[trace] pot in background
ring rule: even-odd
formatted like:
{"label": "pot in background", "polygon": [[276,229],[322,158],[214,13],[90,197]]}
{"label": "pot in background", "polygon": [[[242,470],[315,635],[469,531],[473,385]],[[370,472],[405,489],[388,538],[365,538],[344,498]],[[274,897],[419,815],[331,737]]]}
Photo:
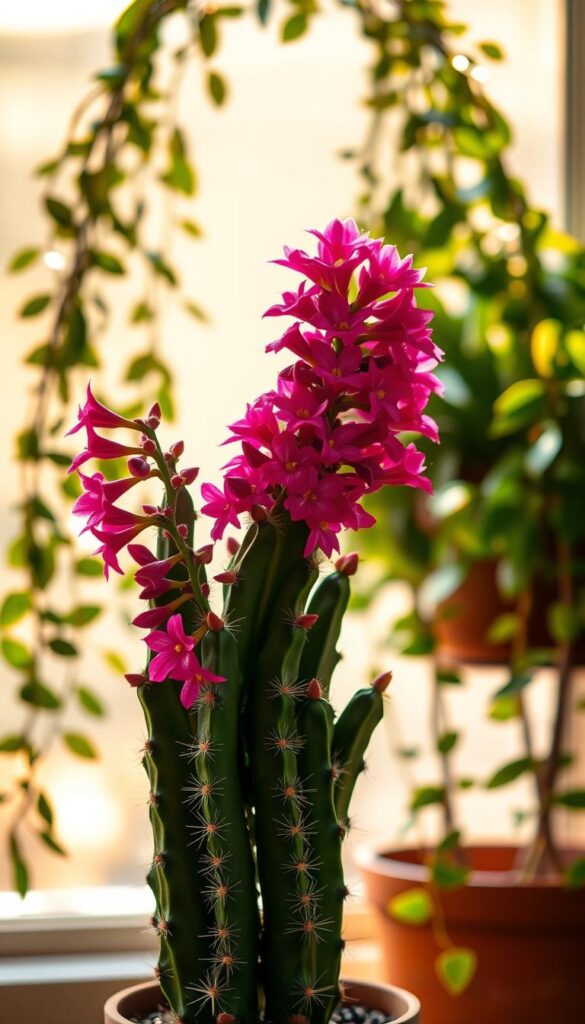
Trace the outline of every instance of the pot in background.
{"label": "pot in background", "polygon": [[[344,994],[344,1002],[358,1002],[370,1009],[378,1009],[391,1016],[392,1024],[420,1024],[420,1005],[418,999],[406,991],[387,985],[355,980],[343,980]],[[150,982],[127,988],[109,998],[104,1009],[104,1024],[125,1024],[134,1019],[146,1016],[165,1004],[158,982]]]}
{"label": "pot in background", "polygon": [[547,879],[520,886],[509,879],[519,851],[515,847],[476,846],[466,850],[473,868],[468,885],[452,891],[441,890],[440,899],[447,931],[454,945],[473,948],[478,958],[477,971],[466,992],[452,997],[440,983],[435,971],[435,960],[439,951],[430,925],[414,926],[395,921],[388,912],[389,901],[406,890],[424,884],[428,874],[418,851],[410,850],[365,853],[360,860],[368,899],[373,906],[387,975],[418,995],[424,1007],[424,1024],[576,1024],[584,1020],[585,990],[585,888],[569,890]]}

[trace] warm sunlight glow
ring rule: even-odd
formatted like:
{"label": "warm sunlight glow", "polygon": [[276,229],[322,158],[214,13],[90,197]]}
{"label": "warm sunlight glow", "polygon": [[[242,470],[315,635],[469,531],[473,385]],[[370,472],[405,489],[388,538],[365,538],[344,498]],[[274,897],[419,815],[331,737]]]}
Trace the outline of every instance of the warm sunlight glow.
{"label": "warm sunlight glow", "polygon": [[14,4],[0,4],[0,33],[14,33],[32,35],[47,33],[59,33],[91,29],[109,25],[128,4],[123,0],[101,0],[97,3],[84,3],[79,0],[53,0],[49,3],[45,0],[21,0]]}
{"label": "warm sunlight glow", "polygon": [[56,774],[52,783],[52,793],[58,813],[57,833],[61,842],[72,853],[83,851],[95,851],[115,845],[120,836],[122,824],[121,809],[114,795],[108,789],[100,771],[96,767],[79,765],[74,772],[63,769]]}

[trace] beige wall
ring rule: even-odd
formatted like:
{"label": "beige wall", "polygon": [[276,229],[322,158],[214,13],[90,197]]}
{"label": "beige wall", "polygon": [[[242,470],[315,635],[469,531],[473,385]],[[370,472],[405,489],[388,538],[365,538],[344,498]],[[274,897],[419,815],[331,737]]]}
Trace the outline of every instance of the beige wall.
{"label": "beige wall", "polygon": [[[171,309],[164,326],[165,351],[177,369],[179,423],[169,436],[184,436],[205,477],[215,474],[225,454],[217,449],[227,424],[251,397],[270,385],[280,361],[263,355],[263,345],[273,337],[273,323],[261,323],[260,314],[289,279],[284,271],[267,264],[284,243],[302,242],[302,229],[351,212],[356,188],[350,167],[336,158],[336,152],[358,142],[364,127],[363,95],[368,48],[355,38],[352,13],[335,8],[317,20],[309,40],[283,49],[250,25],[231,24],[218,65],[229,77],[234,96],[225,111],[213,112],[203,98],[198,66],[188,75],[180,108],[189,127],[201,176],[201,192],[191,211],[204,226],[208,239],[194,247],[178,239],[174,254],[182,270],[186,291],[207,306],[212,325],[202,329]],[[93,728],[104,752],[100,768],[78,764],[56,750],[49,774],[62,801],[62,834],[75,853],[64,863],[36,851],[35,884],[44,886],[139,880],[150,846],[143,805],[145,787],[136,752],[142,728],[133,695],[107,670],[92,649],[84,658],[83,678],[97,685],[112,709],[108,722]],[[37,187],[29,169],[55,151],[69,112],[87,85],[91,70],[107,61],[104,33],[16,40],[0,36],[0,267],[14,248],[42,237]],[[455,16],[473,20],[475,38],[497,38],[509,52],[508,64],[491,70],[490,88],[516,125],[515,159],[518,171],[528,176],[537,199],[561,214],[559,4],[550,0],[494,0],[488,5],[472,0],[458,0],[452,5]],[[17,482],[11,458],[13,429],[21,422],[31,377],[21,366],[22,355],[38,338],[38,330],[17,324],[12,314],[24,295],[44,286],[46,272],[40,270],[21,278],[0,277],[0,410],[0,542],[10,535]],[[397,766],[386,757],[390,738],[380,729],[373,746],[370,774],[358,787],[354,844],[369,835],[394,836],[403,816]],[[497,682],[494,675],[477,674],[453,711],[454,721],[465,723],[470,736],[461,754],[463,771],[487,775],[492,764],[514,754],[517,739],[513,726],[496,733],[483,722],[483,697]],[[349,618],[344,634],[345,660],[339,671],[338,700],[341,704],[365,678],[392,613],[404,602],[399,588],[385,594],[367,619]],[[426,725],[428,670],[425,660],[402,662],[392,658],[396,678],[387,732],[398,718],[409,744],[415,744]],[[111,293],[120,311],[104,351],[111,383],[137,340],[123,324],[129,286],[116,283]],[[105,623],[93,634],[96,645],[112,646],[115,633],[133,666],[140,663],[139,643],[121,629],[122,601],[113,602],[111,590]],[[510,826],[507,805],[486,796],[468,796],[468,810],[476,812],[486,834],[505,834]],[[4,695],[3,716],[10,728],[17,723],[20,710]],[[3,694],[9,694],[13,678],[1,667]],[[433,776],[432,758],[421,769],[422,782]],[[509,797],[515,807],[523,793],[520,785]],[[542,681],[542,708],[546,705],[546,681]],[[1,865],[0,886],[8,883]],[[112,401],[120,395],[112,383]]]}

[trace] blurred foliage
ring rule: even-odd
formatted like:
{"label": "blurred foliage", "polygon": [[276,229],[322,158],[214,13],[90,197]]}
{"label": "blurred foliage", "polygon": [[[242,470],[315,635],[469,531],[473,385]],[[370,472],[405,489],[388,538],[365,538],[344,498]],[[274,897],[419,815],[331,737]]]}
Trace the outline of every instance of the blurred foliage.
{"label": "blurred foliage", "polygon": [[[364,0],[341,0],[372,49],[366,105],[369,122],[363,147],[340,154],[353,163],[363,185],[358,204],[360,221],[426,263],[436,288],[424,298],[434,308],[436,337],[447,355],[441,373],[446,397],[434,403],[442,434],[441,448],[427,447],[436,496],[428,507],[410,490],[389,489],[371,502],[381,527],[362,542],[380,578],[406,580],[415,592],[414,612],[395,625],[395,636],[404,651],[417,655],[433,651],[432,608],[457,590],[474,560],[495,559],[502,592],[519,605],[494,624],[497,640],[520,637],[526,597],[538,575],[561,585],[548,616],[561,665],[559,729],[565,719],[573,644],[582,627],[585,604],[579,590],[585,561],[577,558],[584,535],[583,396],[585,392],[585,253],[580,243],[551,227],[547,213],[531,206],[523,185],[508,172],[504,160],[511,141],[510,127],[482,88],[482,65],[503,55],[493,41],[462,52],[464,26],[452,23],[442,0],[391,0],[383,9]],[[203,231],[190,214],[199,179],[185,132],[174,115],[183,67],[192,58],[202,63],[205,94],[218,108],[229,99],[229,85],[216,64],[225,23],[246,13],[265,26],[276,16],[283,44],[303,37],[320,11],[315,0],[259,0],[250,8],[205,6],[185,0],[134,0],[114,27],[111,66],[101,71],[75,113],[61,151],[39,169],[48,234],[43,245],[28,245],[15,254],[8,269],[19,274],[42,259],[56,272],[51,285],[25,302],[20,316],[39,319],[44,338],[26,358],[35,379],[30,412],[17,437],[17,456],[22,468],[21,531],[9,548],[8,563],[23,574],[20,589],[6,596],[1,612],[2,656],[18,677],[16,692],[26,709],[21,732],[0,738],[0,753],[16,759],[15,787],[1,795],[9,818],[8,837],[16,889],[26,891],[29,875],[22,851],[22,829],[31,830],[49,850],[61,854],[50,797],[43,789],[42,766],[55,739],[78,758],[98,757],[93,741],[67,726],[67,712],[75,706],[95,719],[106,711],[99,695],[77,677],[78,629],[90,627],[102,608],[66,597],[101,572],[97,561],[76,554],[64,524],[63,504],[77,496],[73,480],[62,480],[69,459],[60,446],[73,377],[99,371],[101,342],[109,326],[110,290],[124,274],[144,283],[127,319],[147,342],[126,368],[125,381],[139,405],[129,401],[127,412],[135,415],[147,402],[158,399],[167,417],[174,411],[172,373],[158,346],[161,299],[168,290],[180,297],[180,274],[168,250],[174,226],[196,241]],[[418,787],[410,802],[413,816],[433,805],[444,809],[446,846],[435,866],[436,878],[454,880],[459,831],[454,828],[453,794],[475,783],[454,775],[451,762],[460,738],[449,726],[443,695],[447,687],[461,685],[458,671],[436,664],[433,742],[442,771],[441,783]],[[495,694],[490,713],[496,722],[524,714],[523,691],[543,654],[517,642],[507,691]],[[539,798],[539,830],[547,829],[562,758],[556,731],[546,763],[526,752],[525,770],[533,773]],[[162,228],[155,232],[150,217],[154,184],[168,196]],[[182,19],[185,45],[169,47],[163,29],[168,18]],[[202,323],[206,314],[197,300],[182,296],[185,312]],[[53,684],[55,659],[66,666],[63,685]],[[108,649],[104,661],[118,672],[121,656]],[[577,808],[580,801],[559,793],[555,802]],[[499,779],[517,770],[505,765]],[[584,874],[575,868],[571,885]],[[554,538],[563,541],[560,559]]]}

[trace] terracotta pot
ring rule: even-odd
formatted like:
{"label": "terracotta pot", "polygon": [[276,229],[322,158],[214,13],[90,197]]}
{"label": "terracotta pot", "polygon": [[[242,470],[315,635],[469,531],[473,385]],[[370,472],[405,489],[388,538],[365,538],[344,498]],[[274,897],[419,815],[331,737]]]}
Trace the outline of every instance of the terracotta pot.
{"label": "terracotta pot", "polygon": [[425,882],[426,870],[417,851],[409,850],[362,854],[362,869],[368,898],[374,908],[387,974],[403,986],[416,992],[424,1007],[424,1024],[577,1024],[585,1019],[585,888],[568,890],[546,879],[524,886],[515,885],[510,876],[518,851],[513,847],[470,847],[468,851],[473,870],[468,885],[453,891],[441,891],[441,905],[450,939],[457,946],[471,947],[479,957],[476,973],[468,989],[461,996],[451,996],[440,983],[435,972],[435,959],[439,951],[430,925],[412,927],[394,920],[387,911],[390,901],[401,892]]}
{"label": "terracotta pot", "polygon": [[[405,991],[388,985],[352,980],[344,980],[344,1003],[358,1002],[371,1009],[377,1009],[387,1013],[392,1020],[392,1024],[420,1024],[420,1003],[416,997]],[[151,982],[126,989],[110,997],[104,1008],[104,1024],[125,1024],[134,1019],[147,1015],[165,1004],[157,982]]]}

